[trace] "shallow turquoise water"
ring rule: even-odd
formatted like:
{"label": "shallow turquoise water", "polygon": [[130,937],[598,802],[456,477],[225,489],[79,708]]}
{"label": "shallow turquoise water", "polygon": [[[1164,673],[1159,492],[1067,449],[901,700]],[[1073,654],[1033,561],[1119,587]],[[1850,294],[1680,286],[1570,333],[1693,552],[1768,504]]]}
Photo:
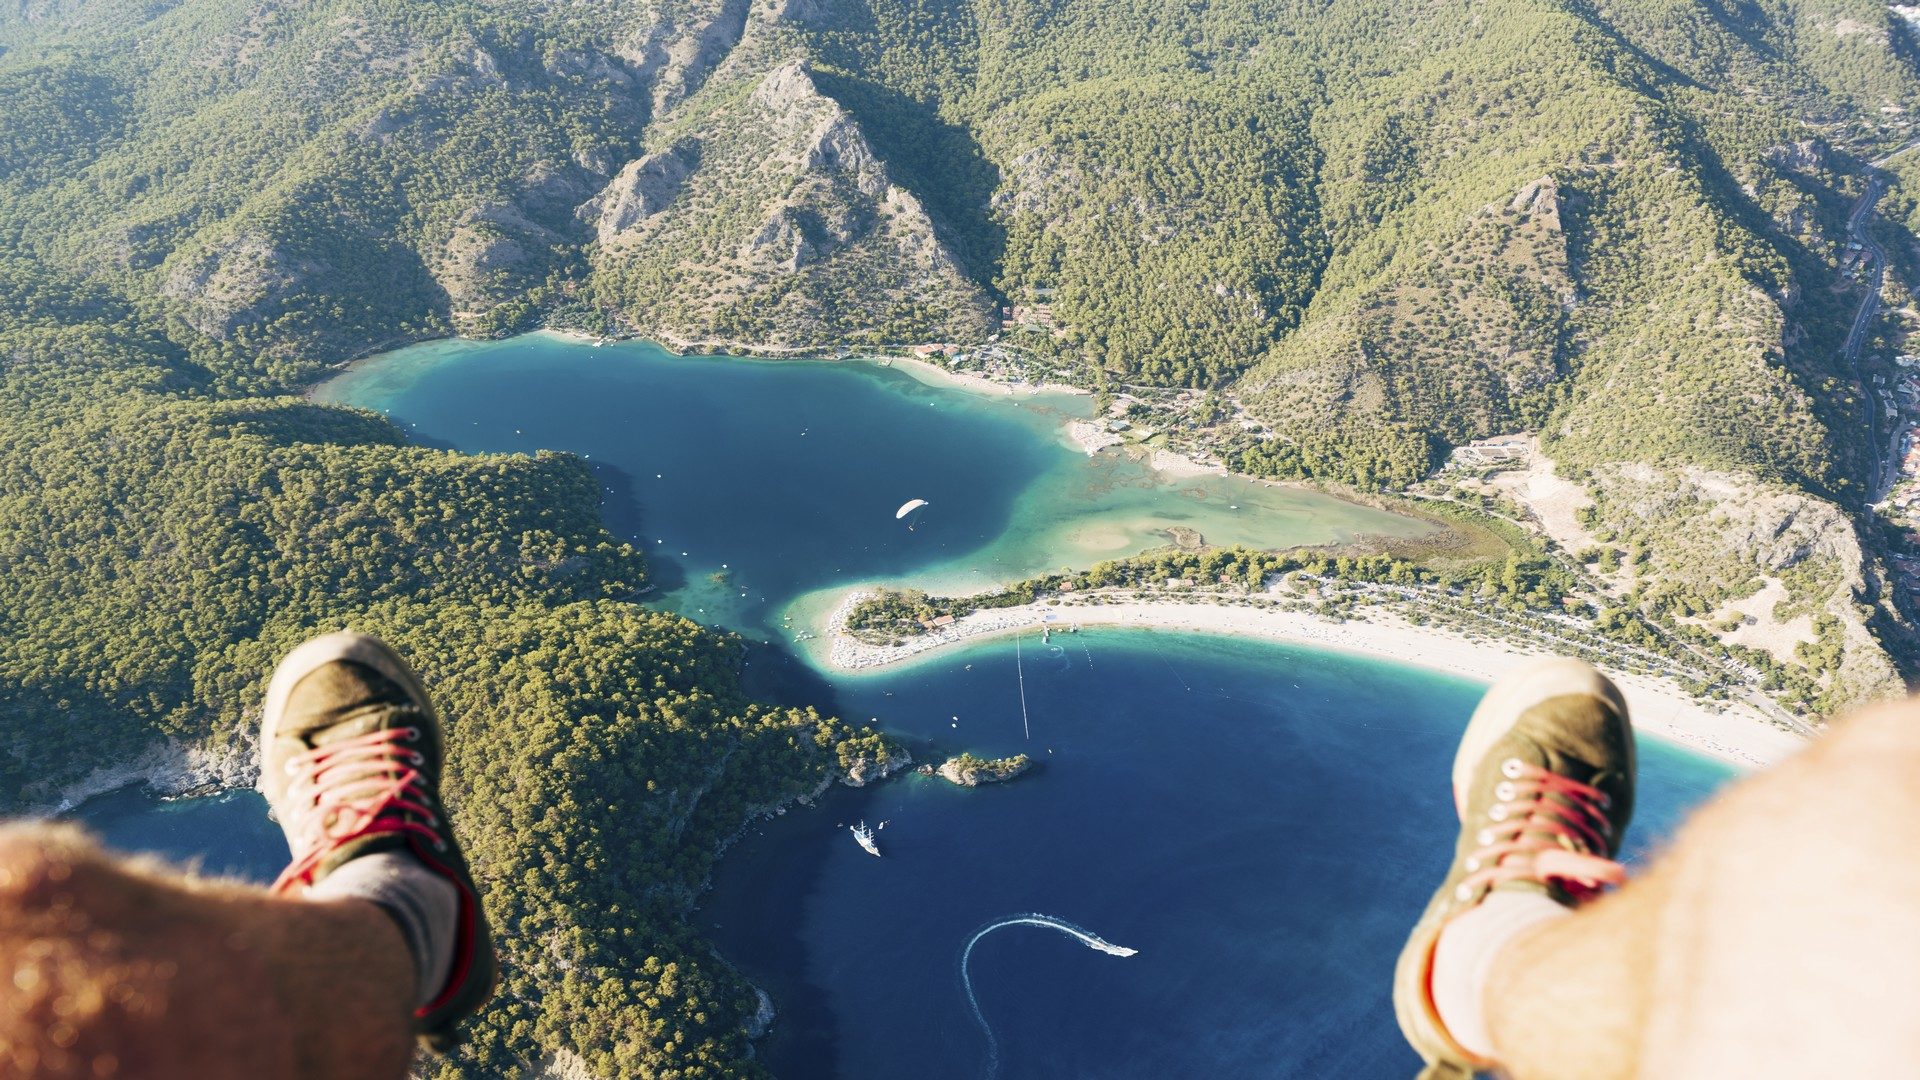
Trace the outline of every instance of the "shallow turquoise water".
{"label": "shallow turquoise water", "polygon": [[[1203,635],[1107,630],[989,642],[876,676],[823,676],[791,653],[782,613],[807,594],[871,579],[980,584],[1153,546],[1176,524],[1223,543],[1305,544],[1418,526],[1320,496],[1220,478],[1168,481],[1133,461],[1080,455],[1059,442],[1060,422],[1087,409],[1085,400],[1020,398],[1021,405],[928,387],[901,372],[849,365],[671,358],[647,346],[590,347],[541,336],[494,344],[441,344],[398,352],[329,385],[322,396],[387,411],[420,439],[471,451],[573,450],[588,455],[604,483],[609,524],[653,555],[669,606],[771,642],[753,653],[747,679],[756,692],[882,723],[927,759],[959,751],[1033,754],[1041,770],[1009,786],[965,791],[917,775],[761,823],[723,860],[696,922],[774,998],[781,1017],[762,1052],[783,1077],[981,1077],[989,1045],[966,999],[960,952],[976,931],[1012,914],[1044,912],[1139,952],[1128,958],[1099,953],[1052,929],[1010,926],[980,940],[967,969],[1006,1077],[1407,1076],[1414,1062],[1394,1029],[1386,994],[1394,953],[1443,867],[1452,839],[1446,770],[1477,685],[1346,655]],[[266,878],[285,856],[251,796],[158,805],[124,797],[82,809],[117,845],[187,855]],[[1722,766],[1659,744],[1642,744],[1643,793],[1632,853],[1730,775]],[[842,825],[885,820],[883,860],[861,853]],[[907,498],[931,500],[908,529],[892,513]]]}
{"label": "shallow turquoise water", "polygon": [[[322,387],[318,397],[387,412],[418,438],[471,451],[572,450],[586,455],[602,478],[610,527],[644,547],[673,607],[699,619],[751,632],[777,630],[786,605],[806,592],[878,578],[969,589],[1165,545],[1173,528],[1195,529],[1213,543],[1276,546],[1344,541],[1360,534],[1410,534],[1425,525],[1306,491],[1217,476],[1171,479],[1116,454],[1089,457],[1063,445],[1062,423],[1090,411],[1090,399],[1057,395],[998,400],[925,384],[901,370],[851,363],[674,357],[644,342],[597,348],[545,334],[498,343],[438,342],[385,355]],[[895,521],[896,510],[912,498],[930,503],[905,521]]]}

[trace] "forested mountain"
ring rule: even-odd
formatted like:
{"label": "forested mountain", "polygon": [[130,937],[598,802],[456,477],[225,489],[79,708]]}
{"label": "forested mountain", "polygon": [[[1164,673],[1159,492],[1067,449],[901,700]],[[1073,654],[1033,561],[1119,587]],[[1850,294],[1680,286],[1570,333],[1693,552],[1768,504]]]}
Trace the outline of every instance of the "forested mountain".
{"label": "forested mountain", "polygon": [[[39,800],[81,770],[163,739],[242,752],[247,706],[275,652],[309,631],[351,619],[411,647],[456,704],[456,776],[489,898],[508,930],[508,991],[446,1073],[496,1076],[577,1053],[596,1074],[752,1075],[741,1030],[751,1000],[678,918],[718,842],[749,810],[887,752],[872,735],[741,696],[725,638],[629,604],[646,567],[599,525],[592,479],[566,456],[470,458],[410,446],[386,423],[293,397],[329,365],[390,343],[558,324],[632,330],[671,342],[792,350],[989,338],[1005,305],[1048,302],[1054,328],[1005,334],[1032,362],[1109,394],[1186,386],[1233,405],[1191,435],[1226,461],[1256,473],[1394,491],[1422,482],[1458,443],[1501,433],[1536,434],[1573,506],[1525,503],[1614,582],[1616,602],[1748,638],[1807,671],[1817,712],[1897,688],[1907,618],[1892,600],[1867,499],[1869,390],[1839,352],[1864,286],[1842,273],[1848,212],[1875,158],[1912,138],[1920,71],[1906,26],[1870,0],[1216,0],[451,0],[4,0],[0,17],[0,679],[11,753],[0,757],[0,807]],[[1888,168],[1889,299],[1912,298],[1912,165]],[[1913,316],[1874,327],[1876,346],[1891,353]]]}

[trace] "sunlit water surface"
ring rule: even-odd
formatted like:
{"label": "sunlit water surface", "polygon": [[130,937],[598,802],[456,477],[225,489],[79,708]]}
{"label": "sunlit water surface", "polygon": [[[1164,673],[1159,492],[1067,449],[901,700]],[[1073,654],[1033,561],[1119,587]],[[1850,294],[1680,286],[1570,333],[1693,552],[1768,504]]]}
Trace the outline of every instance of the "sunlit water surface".
{"label": "sunlit water surface", "polygon": [[[1179,526],[1216,542],[1276,546],[1418,532],[1424,525],[1307,492],[1226,478],[1172,479],[1111,453],[1089,458],[1062,440],[1062,423],[1088,414],[1087,399],[1056,396],[977,397],[868,365],[677,358],[639,343],[600,348],[540,334],[501,343],[439,343],[388,354],[327,385],[320,397],[386,412],[418,439],[469,451],[570,450],[587,455],[603,485],[609,526],[652,556],[665,605],[760,640],[746,673],[756,692],[879,722],[928,760],[956,752],[1033,755],[1041,768],[1011,785],[968,790],[916,775],[759,823],[723,860],[695,922],[775,1000],[780,1018],[761,1051],[779,1075],[795,1078],[1000,1077],[1406,1077],[1416,1064],[1394,1029],[1387,993],[1393,957],[1441,871],[1452,841],[1446,769],[1479,686],[1425,671],[1315,650],[1202,635],[1109,630],[990,641],[876,675],[845,677],[814,670],[795,654],[791,614],[873,579],[970,588],[1159,546]],[[286,852],[254,795],[162,803],[124,792],[88,803],[79,814],[117,846],[203,859],[208,868],[270,878]],[[1660,744],[1642,743],[1642,794],[1631,855],[1731,775],[1722,766]],[[961,952],[984,927],[1030,912],[1053,917],[1136,954],[1113,956],[1051,926],[1013,923],[977,939],[963,977]],[[881,822],[882,859],[862,853],[843,826]],[[930,505],[899,523],[894,510],[914,497]]]}

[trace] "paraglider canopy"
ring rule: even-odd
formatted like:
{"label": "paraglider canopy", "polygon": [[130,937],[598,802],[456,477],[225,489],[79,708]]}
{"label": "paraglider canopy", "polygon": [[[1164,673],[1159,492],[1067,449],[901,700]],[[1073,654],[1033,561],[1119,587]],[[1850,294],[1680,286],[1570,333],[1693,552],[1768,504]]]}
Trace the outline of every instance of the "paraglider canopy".
{"label": "paraglider canopy", "polygon": [[902,519],[915,510],[928,504],[927,500],[921,499],[914,499],[902,505],[896,513],[896,520]]}

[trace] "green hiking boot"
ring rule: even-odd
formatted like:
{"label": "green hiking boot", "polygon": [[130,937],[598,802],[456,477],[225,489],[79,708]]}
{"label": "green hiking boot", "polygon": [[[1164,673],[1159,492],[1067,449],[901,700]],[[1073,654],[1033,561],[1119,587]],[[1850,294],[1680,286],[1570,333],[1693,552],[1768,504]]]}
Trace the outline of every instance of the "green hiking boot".
{"label": "green hiking boot", "polygon": [[1614,859],[1631,814],[1635,779],[1634,743],[1624,700],[1613,683],[1591,666],[1575,660],[1551,659],[1531,663],[1497,681],[1477,706],[1457,752],[1452,777],[1455,807],[1462,825],[1451,868],[1412,933],[1398,961],[1394,981],[1394,1008],[1404,1036],[1427,1063],[1424,1078],[1465,1078],[1494,1066],[1458,1046],[1438,1016],[1430,994],[1435,943],[1447,921],[1481,903],[1493,889],[1538,892],[1572,908],[1597,896],[1604,885],[1624,882],[1624,871]]}
{"label": "green hiking boot", "polygon": [[351,860],[382,852],[406,850],[426,869],[454,884],[459,900],[450,973],[445,986],[414,1012],[415,1031],[423,1045],[442,1051],[454,1043],[453,1025],[479,1008],[491,995],[497,972],[488,926],[470,874],[438,796],[445,751],[441,725],[418,678],[397,654],[373,637],[343,631],[311,639],[291,652],[276,668],[265,699],[259,787],[285,831],[294,859],[273,886],[275,893],[297,893],[320,882]]}

